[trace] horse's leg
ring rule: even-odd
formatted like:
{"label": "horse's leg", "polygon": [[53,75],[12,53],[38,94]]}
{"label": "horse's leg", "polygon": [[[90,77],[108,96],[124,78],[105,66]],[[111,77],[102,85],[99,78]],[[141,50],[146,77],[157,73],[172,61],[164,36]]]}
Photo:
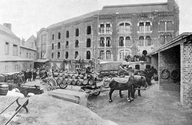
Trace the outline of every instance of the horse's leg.
{"label": "horse's leg", "polygon": [[138,88],[138,96],[140,96],[141,98],[140,87],[138,87]]}
{"label": "horse's leg", "polygon": [[121,90],[119,90],[119,91],[120,98],[124,98],[123,97]]}
{"label": "horse's leg", "polygon": [[110,89],[109,94],[109,102],[110,102],[114,101],[112,99],[112,94],[114,90],[115,89]]}
{"label": "horse's leg", "polygon": [[131,97],[130,99],[131,95],[131,90],[132,92],[131,88],[128,88],[128,94],[127,101],[130,102],[131,102]]}

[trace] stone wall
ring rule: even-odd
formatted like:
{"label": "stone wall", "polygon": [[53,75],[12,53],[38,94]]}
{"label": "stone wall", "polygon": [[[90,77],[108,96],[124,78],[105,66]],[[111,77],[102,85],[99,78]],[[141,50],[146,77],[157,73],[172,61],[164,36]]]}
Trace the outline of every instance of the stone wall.
{"label": "stone wall", "polygon": [[181,67],[182,72],[181,70],[182,74],[181,76],[182,81],[181,86],[182,91],[181,96],[181,102],[184,104],[192,107],[192,43],[186,43],[188,44],[183,44],[181,48],[181,53],[182,51],[181,55],[182,59],[181,65],[182,69]]}

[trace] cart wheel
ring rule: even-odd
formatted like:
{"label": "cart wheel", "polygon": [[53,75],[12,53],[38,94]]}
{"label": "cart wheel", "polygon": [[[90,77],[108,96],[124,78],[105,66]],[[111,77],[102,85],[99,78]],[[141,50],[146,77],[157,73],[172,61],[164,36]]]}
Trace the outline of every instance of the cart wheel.
{"label": "cart wheel", "polygon": [[98,96],[100,93],[100,91],[96,92],[95,93],[94,91],[93,96]]}

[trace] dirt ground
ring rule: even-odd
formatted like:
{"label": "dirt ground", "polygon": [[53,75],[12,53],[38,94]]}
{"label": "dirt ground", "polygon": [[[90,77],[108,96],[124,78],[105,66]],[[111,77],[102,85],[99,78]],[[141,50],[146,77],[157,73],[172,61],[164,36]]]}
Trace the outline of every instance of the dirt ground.
{"label": "dirt ground", "polygon": [[119,97],[118,91],[113,92],[113,101],[112,103],[108,103],[108,92],[103,92],[100,96],[93,98],[94,97],[89,97],[89,102],[88,107],[93,111],[103,118],[112,120],[113,121],[120,125],[192,125],[192,109],[186,107],[182,107],[179,101],[179,92],[171,91],[167,91],[159,90],[158,86],[157,84],[151,86],[146,90],[141,91],[142,97],[137,97],[136,95],[136,99],[132,102],[130,103],[126,101],[127,92],[125,91],[123,92],[124,96],[123,99]]}
{"label": "dirt ground", "polygon": [[[81,109],[77,108],[77,104],[75,104],[71,107],[71,103],[65,102],[61,100],[57,99],[51,99],[47,96],[41,97],[39,96],[35,97],[31,97],[32,101],[30,101],[29,106],[32,107],[33,113],[29,117],[25,117],[22,114],[22,119],[18,118],[12,125],[17,125],[23,123],[22,125],[26,125],[30,124],[34,125],[38,124],[39,125],[71,125],[74,123],[77,125],[89,125],[93,125],[106,124],[101,122],[106,122],[104,119],[110,120],[115,122],[119,125],[192,125],[192,109],[186,107],[182,107],[180,103],[179,104],[178,92],[172,91],[165,91],[159,90],[158,85],[156,84],[151,86],[146,90],[141,91],[142,97],[137,97],[136,93],[136,98],[133,102],[129,103],[126,99],[127,95],[127,91],[123,91],[123,98],[119,97],[118,91],[113,92],[113,102],[111,103],[108,102],[108,91],[102,92],[99,96],[95,97],[91,96],[88,99],[88,105],[89,111],[86,107],[84,111],[81,106]],[[43,85],[39,84],[39,80],[35,81],[37,82],[27,83],[33,85],[35,84],[44,87]],[[0,100],[0,109],[2,109],[2,100]],[[0,116],[0,124],[4,120]],[[68,108],[73,108],[72,111],[67,111]],[[76,114],[72,116],[73,118],[69,117],[69,114]],[[91,110],[97,114],[91,114]],[[11,99],[4,103],[9,103]],[[73,119],[73,123],[69,121]],[[98,114],[99,116],[95,115]]]}

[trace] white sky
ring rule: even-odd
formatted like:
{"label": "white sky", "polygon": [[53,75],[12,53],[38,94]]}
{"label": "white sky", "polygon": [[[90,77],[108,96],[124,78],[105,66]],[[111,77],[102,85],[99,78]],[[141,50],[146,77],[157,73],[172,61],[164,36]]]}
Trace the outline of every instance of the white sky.
{"label": "white sky", "polygon": [[[40,29],[44,27],[45,28],[52,24],[72,18],[78,16],[97,10],[101,10],[103,6],[108,5],[114,5],[131,4],[148,3],[152,3],[167,2],[167,0],[0,0],[0,24],[7,23],[11,23],[12,25],[12,31],[20,38],[25,38],[26,40],[32,35],[36,36],[36,34]],[[188,32],[192,31],[192,9],[191,4],[192,6],[192,0],[177,0],[180,8],[180,33],[188,31]]]}

